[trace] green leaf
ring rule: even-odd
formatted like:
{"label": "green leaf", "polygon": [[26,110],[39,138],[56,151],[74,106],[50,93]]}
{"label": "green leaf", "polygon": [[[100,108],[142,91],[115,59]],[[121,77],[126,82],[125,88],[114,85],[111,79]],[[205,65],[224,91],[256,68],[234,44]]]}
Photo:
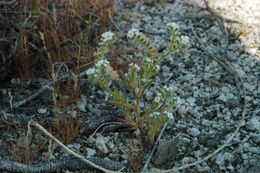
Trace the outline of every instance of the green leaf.
{"label": "green leaf", "polygon": [[149,141],[154,141],[155,136],[159,133],[161,129],[164,125],[166,123],[169,121],[168,117],[164,115],[158,115],[160,116],[155,116],[150,118],[148,127],[147,132]]}
{"label": "green leaf", "polygon": [[128,103],[126,97],[124,96],[123,95],[119,90],[116,90],[111,93],[112,97],[112,100],[110,102],[117,106],[123,110],[125,111],[126,110],[132,110],[135,108],[130,104]]}

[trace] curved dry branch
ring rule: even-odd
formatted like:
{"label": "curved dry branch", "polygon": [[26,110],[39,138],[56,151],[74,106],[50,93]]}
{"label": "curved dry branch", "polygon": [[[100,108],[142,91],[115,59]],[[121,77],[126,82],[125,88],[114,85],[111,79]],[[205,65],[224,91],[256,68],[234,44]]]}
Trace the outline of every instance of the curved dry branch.
{"label": "curved dry branch", "polygon": [[112,171],[114,170],[107,169],[94,163],[89,160],[88,160],[83,156],[73,151],[69,148],[66,146],[51,134],[44,128],[41,125],[34,121],[30,121],[29,124],[30,125],[34,126],[35,127],[41,131],[46,135],[53,140],[60,146],[68,153],[79,159],[90,166],[99,170],[104,171],[102,172],[113,173],[120,172],[120,171],[125,168],[124,167],[117,171]]}

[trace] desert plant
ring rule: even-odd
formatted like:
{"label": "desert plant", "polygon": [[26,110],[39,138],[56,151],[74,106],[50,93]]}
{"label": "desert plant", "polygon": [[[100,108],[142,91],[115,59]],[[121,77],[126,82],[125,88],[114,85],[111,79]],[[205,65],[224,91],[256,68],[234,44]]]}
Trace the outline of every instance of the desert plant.
{"label": "desert plant", "polygon": [[20,162],[30,164],[36,159],[36,155],[37,151],[36,146],[33,146],[32,137],[32,132],[30,127],[28,125],[27,133],[25,134],[19,135],[21,136],[17,139],[15,141],[12,145],[12,155],[14,160]]}
{"label": "desert plant", "polygon": [[[53,96],[54,107],[55,125],[56,129],[58,132],[60,136],[66,144],[69,143],[74,140],[79,132],[80,128],[80,116],[76,106],[79,95],[80,84],[79,79],[74,73],[71,78],[70,78],[66,81],[57,81],[52,88]],[[56,81],[59,73],[61,70],[63,68],[59,67],[59,72],[56,73],[53,72],[52,75],[53,80]]]}
{"label": "desert plant", "polygon": [[[115,39],[115,35],[110,31],[103,34],[98,48],[96,54],[96,61],[95,66],[87,70],[86,73],[92,83],[97,84],[103,89],[107,96],[108,100],[119,108],[120,108],[125,118],[124,122],[140,130],[142,144],[151,144],[163,125],[173,118],[171,111],[172,107],[175,105],[177,98],[175,95],[171,86],[165,86],[160,89],[155,97],[150,101],[145,101],[145,93],[153,86],[157,85],[156,77],[158,73],[160,63],[167,57],[173,54],[178,50],[183,50],[188,47],[189,42],[188,37],[180,35],[179,28],[176,23],[169,23],[166,28],[166,32],[170,36],[171,40],[169,44],[166,53],[160,56],[155,45],[143,34],[136,29],[131,29],[127,35],[129,40],[136,40],[147,48],[149,53],[149,58],[145,58],[139,65],[133,63],[129,64],[129,68],[127,73],[118,75],[114,71],[107,60],[104,58],[109,46]],[[119,84],[124,87],[117,87],[110,84],[113,80],[117,80]]]}

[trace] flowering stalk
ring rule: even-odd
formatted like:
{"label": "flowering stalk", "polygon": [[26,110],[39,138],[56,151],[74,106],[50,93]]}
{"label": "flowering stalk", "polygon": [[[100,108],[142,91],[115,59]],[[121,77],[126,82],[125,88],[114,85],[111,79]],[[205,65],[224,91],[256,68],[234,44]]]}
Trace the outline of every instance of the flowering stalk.
{"label": "flowering stalk", "polygon": [[113,41],[115,36],[113,35],[115,34],[110,31],[104,33],[100,36],[102,36],[101,38],[101,42],[99,44],[96,54],[96,59],[99,60],[103,59],[110,43]]}
{"label": "flowering stalk", "polygon": [[[114,76],[113,70],[108,61],[105,60],[104,57],[109,45],[112,41],[114,37],[113,33],[109,32],[102,34],[102,39],[96,54],[97,61],[94,67],[85,71],[91,81],[96,84],[99,84],[108,96],[110,102],[114,104],[120,108],[124,116],[126,117],[125,122],[134,127],[138,128],[143,136],[142,139],[148,138],[148,141],[143,140],[143,144],[152,143],[155,137],[166,122],[170,121],[174,117],[171,111],[177,100],[177,98],[174,94],[173,88],[169,86],[165,86],[159,90],[154,98],[150,101],[145,100],[144,94],[150,89],[152,85],[156,85],[156,77],[160,68],[160,64],[167,56],[172,55],[175,51],[187,48],[189,44],[188,38],[184,36],[180,36],[179,28],[176,23],[168,23],[166,29],[166,31],[171,38],[167,51],[164,55],[158,57],[158,51],[152,42],[143,34],[136,29],[131,29],[127,35],[130,40],[135,39],[144,45],[149,51],[150,57],[145,59],[140,66],[133,63],[129,64],[128,72],[120,76]],[[110,82],[116,79],[124,85],[124,89],[117,87],[110,87]]]}
{"label": "flowering stalk", "polygon": [[136,39],[142,43],[149,51],[151,57],[154,58],[157,56],[158,52],[158,51],[154,44],[143,34],[136,29],[134,28],[132,29],[129,31],[128,30],[128,35],[127,35],[129,39]]}

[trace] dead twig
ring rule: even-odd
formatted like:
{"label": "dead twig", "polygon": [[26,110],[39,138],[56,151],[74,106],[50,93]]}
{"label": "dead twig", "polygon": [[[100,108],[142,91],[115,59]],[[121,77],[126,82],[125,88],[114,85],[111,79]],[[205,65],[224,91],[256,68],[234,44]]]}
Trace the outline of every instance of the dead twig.
{"label": "dead twig", "polygon": [[[24,105],[32,100],[36,98],[40,95],[46,90],[50,88],[50,86],[51,86],[57,82],[60,81],[64,80],[69,78],[71,76],[68,74],[66,75],[64,75],[58,78],[56,79],[58,80],[53,81],[49,81],[34,93],[27,97],[17,102],[12,105],[12,109],[16,109],[23,105]],[[81,73],[77,75],[77,77],[81,77],[85,75],[85,71],[81,72]],[[6,111],[11,110],[10,106],[9,108],[5,109],[5,112],[8,112]]]}
{"label": "dead twig", "polygon": [[34,121],[30,121],[29,124],[35,127],[41,131],[46,135],[53,140],[60,146],[68,153],[79,159],[92,167],[102,171],[104,172],[113,173],[119,172],[124,169],[124,167],[117,171],[110,170],[102,167],[88,160],[84,157],[81,155],[76,153],[66,146],[51,134],[44,128],[41,125]]}
{"label": "dead twig", "polygon": [[141,173],[144,173],[146,171],[149,164],[154,154],[160,140],[168,124],[167,122],[162,129],[161,128],[160,134],[159,134],[157,139],[150,153],[149,154],[149,155],[145,163],[145,164],[142,169]]}
{"label": "dead twig", "polygon": [[116,122],[106,122],[101,124],[95,129],[96,130],[92,133],[91,137],[94,137],[95,135],[99,130],[101,128],[104,126],[109,125],[122,125],[126,123]]}
{"label": "dead twig", "polygon": [[14,3],[15,2],[17,1],[15,0],[11,0],[13,1],[8,0],[10,1],[5,2],[7,1],[0,2],[0,5],[10,5]]}

